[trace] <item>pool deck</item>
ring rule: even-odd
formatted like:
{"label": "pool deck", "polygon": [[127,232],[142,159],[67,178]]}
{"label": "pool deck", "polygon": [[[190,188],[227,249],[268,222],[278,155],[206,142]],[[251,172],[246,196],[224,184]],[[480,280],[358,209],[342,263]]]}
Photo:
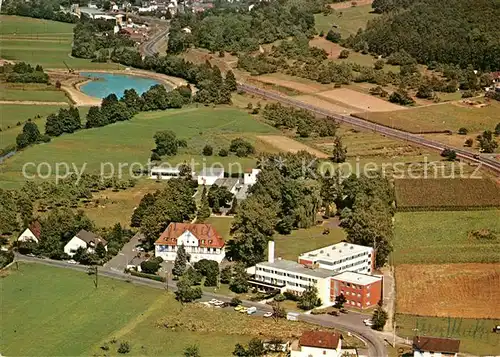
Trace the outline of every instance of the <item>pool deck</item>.
{"label": "pool deck", "polygon": [[[90,96],[84,93],[79,88],[91,80],[76,73],[71,74],[63,70],[46,70],[52,81],[60,80],[61,88],[65,91],[75,106],[100,106],[101,102],[100,98]],[[143,70],[133,69],[127,69],[123,70],[96,70],[80,71],[84,72],[107,73],[116,74],[138,76],[157,80],[173,88],[187,84],[187,82],[183,79]]]}

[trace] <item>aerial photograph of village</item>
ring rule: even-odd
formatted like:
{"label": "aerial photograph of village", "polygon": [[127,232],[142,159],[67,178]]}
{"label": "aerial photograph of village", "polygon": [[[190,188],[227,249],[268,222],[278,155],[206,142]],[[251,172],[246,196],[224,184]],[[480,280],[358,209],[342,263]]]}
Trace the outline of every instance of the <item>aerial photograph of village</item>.
{"label": "aerial photograph of village", "polygon": [[463,357],[500,355],[500,0],[0,0],[0,357],[146,356],[165,357]]}

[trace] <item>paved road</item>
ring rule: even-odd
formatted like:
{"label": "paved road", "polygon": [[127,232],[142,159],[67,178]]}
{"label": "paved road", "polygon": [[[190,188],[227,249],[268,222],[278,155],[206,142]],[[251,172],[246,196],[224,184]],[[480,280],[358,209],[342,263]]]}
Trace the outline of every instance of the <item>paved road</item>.
{"label": "paved road", "polygon": [[481,164],[483,168],[487,168],[494,172],[500,176],[500,162],[486,156],[479,156],[459,148],[447,146],[445,144],[424,138],[418,135],[413,134],[389,127],[367,121],[359,118],[343,115],[333,112],[311,105],[302,102],[293,98],[246,84],[238,83],[238,89],[254,94],[278,101],[285,104],[305,109],[320,115],[329,116],[340,122],[347,123],[362,128],[374,131],[394,138],[408,141],[418,145],[432,149],[441,151],[446,148],[452,148],[457,154],[457,156],[472,162]]}
{"label": "paved road", "polygon": [[[362,320],[368,317],[367,315],[351,312],[348,314],[335,317],[327,315],[320,315],[300,314],[299,319],[301,321],[326,327],[341,329],[359,337],[365,342],[368,348],[370,356],[377,357],[383,357],[387,356],[386,348],[382,339],[371,329],[363,325]],[[168,284],[148,279],[133,276],[110,269],[102,268],[99,271],[99,275],[140,285],[160,289],[175,291],[175,283],[171,281]],[[89,267],[76,264],[71,264],[61,261],[47,259],[43,259],[16,254],[16,261],[33,262],[56,267],[71,269],[78,271],[86,272]],[[224,301],[229,301],[231,297],[208,292],[203,292],[203,299],[208,300],[214,298]],[[269,305],[248,301],[243,301],[245,306],[254,306],[263,311],[273,311]]]}

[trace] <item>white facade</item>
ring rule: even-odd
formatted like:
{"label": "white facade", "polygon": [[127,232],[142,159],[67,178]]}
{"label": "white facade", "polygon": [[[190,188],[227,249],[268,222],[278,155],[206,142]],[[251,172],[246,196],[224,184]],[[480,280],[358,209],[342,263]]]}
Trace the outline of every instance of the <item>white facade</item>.
{"label": "white facade", "polygon": [[198,185],[203,185],[210,186],[214,184],[217,179],[225,178],[224,177],[224,169],[218,169],[212,168],[214,169],[207,169],[200,172],[197,177]]}
{"label": "white facade", "polygon": [[150,173],[150,178],[153,179],[160,179],[167,180],[173,178],[179,177],[181,171],[177,168],[172,168],[152,167]]}
{"label": "white facade", "polygon": [[323,269],[312,269],[306,268],[296,262],[278,259],[273,262],[266,262],[258,263],[255,267],[255,275],[254,279],[266,283],[279,286],[283,286],[282,291],[288,291],[300,295],[305,291],[308,286],[313,285],[318,289],[318,296],[323,303],[330,301],[330,272]]}
{"label": "white facade", "polygon": [[373,248],[349,243],[339,243],[334,245],[329,246],[305,253],[300,255],[298,259],[299,263],[304,264],[316,264],[319,268],[330,270],[339,273],[346,271],[368,274],[372,274],[373,264]]}
{"label": "white facade", "polygon": [[155,257],[161,256],[166,261],[174,261],[176,257],[179,246],[184,245],[185,250],[190,256],[190,262],[196,262],[203,259],[214,260],[219,263],[225,258],[225,251],[224,247],[220,248],[200,247],[200,241],[189,231],[187,231],[177,238],[177,246],[161,244],[155,244]]}
{"label": "white facade", "polygon": [[244,179],[243,181],[244,185],[254,185],[257,181],[257,175],[262,171],[259,169],[252,169],[250,173],[244,173]]}
{"label": "white facade", "polygon": [[337,349],[319,348],[315,347],[303,346],[300,347],[300,350],[291,350],[291,357],[325,357],[323,356],[330,357],[339,357],[341,354],[341,349],[340,347],[341,343],[339,339],[339,348]]}
{"label": "white facade", "polygon": [[64,246],[64,252],[68,255],[72,257],[75,253],[77,249],[82,248],[86,249],[87,247],[87,243],[81,239],[75,236]]}
{"label": "white facade", "polygon": [[449,357],[454,356],[452,357],[457,357],[458,355],[457,353],[453,354],[444,353],[436,352],[428,352],[414,351],[413,357]]}
{"label": "white facade", "polygon": [[40,243],[38,239],[28,227],[18,238],[18,239],[16,240],[25,242],[32,241],[36,243]]}

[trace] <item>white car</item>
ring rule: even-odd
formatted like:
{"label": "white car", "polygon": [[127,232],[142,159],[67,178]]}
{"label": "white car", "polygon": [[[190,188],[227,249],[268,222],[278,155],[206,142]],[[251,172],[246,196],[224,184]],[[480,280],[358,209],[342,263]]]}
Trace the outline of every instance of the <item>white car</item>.
{"label": "white car", "polygon": [[271,312],[266,312],[263,316],[266,318],[272,317],[273,315],[273,313]]}
{"label": "white car", "polygon": [[219,301],[216,299],[212,299],[208,302],[211,304],[215,304]]}
{"label": "white car", "polygon": [[373,322],[369,319],[365,319],[364,321],[363,319],[363,323],[367,326],[371,326],[369,327],[373,326]]}
{"label": "white car", "polygon": [[68,260],[67,263],[72,264],[78,264],[75,260],[71,259],[72,260]]}

